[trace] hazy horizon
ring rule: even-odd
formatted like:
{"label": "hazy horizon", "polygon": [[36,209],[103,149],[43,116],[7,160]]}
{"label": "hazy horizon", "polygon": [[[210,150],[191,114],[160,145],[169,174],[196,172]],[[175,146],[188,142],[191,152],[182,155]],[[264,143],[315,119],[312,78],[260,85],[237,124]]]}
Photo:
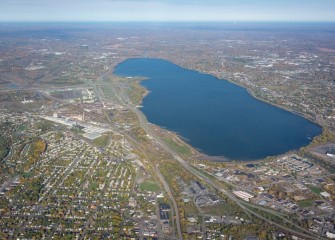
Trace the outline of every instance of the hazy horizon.
{"label": "hazy horizon", "polygon": [[221,0],[210,0],[206,1],[194,0],[127,0],[123,1],[119,0],[99,0],[95,1],[83,0],[60,0],[56,2],[49,0],[2,0],[0,4],[0,22],[235,22],[335,22],[335,14],[333,14],[335,7],[335,1],[331,0],[283,0],[279,1],[257,0],[237,0],[233,1]]}

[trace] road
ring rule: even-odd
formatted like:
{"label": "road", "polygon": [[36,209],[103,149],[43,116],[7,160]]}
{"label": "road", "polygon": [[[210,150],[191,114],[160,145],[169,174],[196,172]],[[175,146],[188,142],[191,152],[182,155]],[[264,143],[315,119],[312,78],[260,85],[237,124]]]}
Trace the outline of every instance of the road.
{"label": "road", "polygon": [[[130,103],[125,93],[122,89],[115,89],[115,86],[113,82],[113,88],[115,95],[119,102],[131,110],[137,115],[140,125],[146,132],[149,135],[162,147],[169,153],[186,169],[193,174],[207,183],[208,185],[221,192],[231,200],[241,207],[248,215],[251,214],[258,218],[289,232],[295,235],[309,239],[322,239],[320,236],[303,228],[287,219],[280,214],[276,212],[244,201],[238,198],[232,193],[224,189],[216,182],[206,176],[202,173],[191,166],[184,160],[174,151],[168,147],[164,141],[162,141],[160,137],[153,131],[149,125],[147,120],[143,113],[137,109],[135,105]],[[250,207],[265,212],[272,214],[280,218],[286,223],[288,223],[292,226],[299,230],[299,232],[278,223],[276,223],[262,216],[257,212],[250,209]],[[178,209],[175,203],[175,201],[170,191],[167,191],[174,205],[176,216],[176,221],[178,234],[182,240],[180,229],[180,223],[178,213]],[[164,178],[156,167],[156,173],[159,177],[162,183],[166,189],[170,189],[169,188],[167,183]]]}
{"label": "road", "polygon": [[[55,181],[53,185],[51,185],[43,194],[42,192],[42,196],[39,198],[38,203],[42,202],[42,201],[47,194],[53,189],[57,186],[59,186],[63,183],[66,178],[70,173],[72,169],[76,166],[81,159],[84,154],[86,153],[87,149],[84,149],[79,155],[75,157],[75,158],[68,166],[60,175],[56,177],[57,180]],[[55,188],[54,193],[56,190]]]}
{"label": "road", "polygon": [[[147,126],[147,122],[144,115],[136,108],[136,106],[131,105],[129,99],[123,89],[119,88],[113,83],[111,83],[113,87],[112,88],[114,95],[119,102],[119,103],[128,108],[136,113],[140,122],[141,127],[149,134],[150,131],[151,133],[151,129]],[[179,213],[177,204],[173,196],[170,188],[168,184],[163,176],[158,169],[156,165],[155,167],[152,168],[155,172],[163,186],[169,197],[173,205],[173,209],[172,218],[172,220],[174,215],[175,219],[175,223],[177,231],[177,237],[178,239],[182,239],[182,234],[181,230]],[[99,97],[104,99],[104,101],[107,101],[101,88],[100,88],[96,91],[100,92]],[[139,114],[141,114],[141,117],[139,117]]]}
{"label": "road", "polygon": [[[177,156],[177,160],[188,170],[199,178],[206,182],[209,185],[221,192],[241,207],[244,211],[253,215],[259,218],[268,222],[269,223],[298,236],[304,237],[308,239],[321,239],[320,236],[305,229],[281,216],[276,214],[277,212],[268,209],[262,208],[256,205],[241,200],[231,193],[222,188],[218,183],[214,182],[209,178],[200,172],[196,170],[186,162],[180,158],[178,157]],[[299,232],[287,227],[274,222],[262,216],[258,213],[254,211],[247,207],[250,207],[255,208],[264,212],[267,212],[276,216],[281,219],[285,222],[290,224],[296,228],[299,229]]]}
{"label": "road", "polygon": [[14,177],[4,183],[3,184],[0,188],[0,193],[4,192],[6,189],[7,188],[9,188],[11,184],[12,184],[16,181],[19,180],[19,176],[15,176],[17,177]]}
{"label": "road", "polygon": [[180,239],[182,239],[182,235],[181,231],[179,215],[178,208],[177,204],[172,194],[171,190],[169,186],[165,180],[163,176],[160,172],[158,168],[158,166],[155,167],[155,168],[158,176],[163,185],[165,190],[169,196],[173,204],[175,213],[174,213],[176,220],[175,218],[177,231],[178,237]]}
{"label": "road", "polygon": [[[136,107],[132,107],[132,109],[136,114],[138,116],[141,127],[151,136],[168,152],[186,169],[193,174],[204,181],[209,185],[221,192],[225,195],[232,201],[239,205],[245,212],[249,213],[278,227],[289,232],[298,236],[304,237],[308,239],[320,239],[320,236],[301,227],[285,218],[276,212],[253,204],[248,203],[236,197],[230,192],[223,189],[220,185],[209,178],[191,166],[184,160],[174,151],[167,146],[155,133],[150,127],[146,118],[143,113],[139,111]],[[281,225],[261,216],[261,215],[256,212],[251,210],[246,207],[251,207],[275,215],[296,228],[299,229],[299,232],[291,229],[285,226]]]}

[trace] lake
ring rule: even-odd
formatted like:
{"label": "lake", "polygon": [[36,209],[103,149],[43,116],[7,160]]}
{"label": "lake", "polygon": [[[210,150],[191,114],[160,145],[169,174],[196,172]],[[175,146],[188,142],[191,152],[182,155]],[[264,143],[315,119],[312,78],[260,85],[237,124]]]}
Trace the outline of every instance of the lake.
{"label": "lake", "polygon": [[308,144],[313,137],[321,133],[321,127],[310,121],[300,116],[258,100],[254,98],[243,88],[225,80],[219,79],[214,76],[183,68],[168,61],[158,59],[142,58],[135,58],[125,60],[117,66],[114,72],[117,75],[125,77],[142,77],[149,78],[140,83],[151,92],[143,100],[141,110],[150,122],[177,133],[188,141],[191,146],[210,156],[223,156],[231,160],[254,160],[284,153],[291,150],[297,149]]}

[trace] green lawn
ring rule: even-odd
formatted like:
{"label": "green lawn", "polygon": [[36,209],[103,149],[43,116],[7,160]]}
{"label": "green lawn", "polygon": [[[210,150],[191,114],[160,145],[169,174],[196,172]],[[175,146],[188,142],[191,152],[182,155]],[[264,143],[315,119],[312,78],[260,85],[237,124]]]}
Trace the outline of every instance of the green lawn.
{"label": "green lawn", "polygon": [[320,194],[323,190],[317,187],[311,186],[309,184],[308,188],[313,192],[318,195],[320,195]]}
{"label": "green lawn", "polygon": [[17,131],[20,132],[25,131],[27,128],[27,126],[23,124],[22,124],[18,127]]}
{"label": "green lawn", "polygon": [[108,144],[109,138],[109,136],[107,135],[103,135],[93,140],[93,144],[98,147],[104,147]]}
{"label": "green lawn", "polygon": [[177,144],[177,143],[172,140],[168,138],[164,138],[164,140],[168,145],[171,149],[180,154],[185,155],[190,155],[191,153],[191,152],[188,146],[182,145]]}
{"label": "green lawn", "polygon": [[156,184],[156,183],[149,181],[144,181],[144,182],[140,184],[140,189],[145,191],[158,192],[161,190],[159,186],[159,185]]}
{"label": "green lawn", "polygon": [[199,212],[195,205],[192,202],[187,204],[183,207],[187,216],[192,215],[198,215],[199,213]]}
{"label": "green lawn", "polygon": [[220,215],[218,216],[227,215],[233,215],[237,213],[237,212],[241,212],[241,210],[237,205],[233,204],[231,204],[226,202],[224,203],[219,205],[211,206],[206,207],[202,208],[203,212],[207,214]]}
{"label": "green lawn", "polygon": [[298,206],[302,208],[305,208],[313,206],[313,202],[315,201],[312,200],[305,200],[297,202]]}

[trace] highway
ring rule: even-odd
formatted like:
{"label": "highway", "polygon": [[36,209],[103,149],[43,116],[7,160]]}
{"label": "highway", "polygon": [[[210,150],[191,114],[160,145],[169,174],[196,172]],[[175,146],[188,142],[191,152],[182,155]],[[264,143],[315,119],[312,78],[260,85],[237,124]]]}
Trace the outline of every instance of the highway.
{"label": "highway", "polygon": [[[156,176],[158,176],[158,177],[170,199],[173,205],[172,218],[172,222],[174,217],[175,217],[175,223],[177,231],[177,239],[182,239],[182,234],[181,230],[179,213],[177,204],[174,198],[170,188],[168,184],[163,176],[159,171],[157,166],[156,166],[152,168],[155,172]],[[144,130],[148,133],[151,131],[148,125],[144,115],[134,106],[133,106],[128,102],[130,102],[123,89],[117,89],[117,87],[112,83],[114,95],[119,102],[121,104],[127,107],[133,111],[137,114],[142,114],[141,117],[138,117],[140,124]],[[103,91],[100,87],[99,90],[99,97],[104,99],[104,101],[108,101],[104,95]],[[146,128],[143,127],[146,126]]]}
{"label": "highway", "polygon": [[[120,88],[115,90],[115,86],[113,82],[113,89],[116,97],[120,102],[122,104],[131,110],[137,115],[140,125],[146,132],[149,135],[162,147],[169,153],[186,169],[201,180],[205,181],[208,185],[221,192],[231,200],[241,207],[248,215],[250,214],[269,223],[278,227],[279,228],[298,236],[308,239],[323,239],[318,234],[309,231],[305,229],[283,217],[281,213],[246,202],[238,198],[231,192],[226,190],[216,182],[206,176],[187,162],[180,157],[177,153],[167,146],[165,142],[161,140],[151,128],[146,118],[142,112],[138,110],[136,106],[130,102],[125,92]],[[177,205],[173,197],[167,182],[161,174],[156,167],[155,170],[157,175],[162,183],[170,198],[173,203],[175,211],[176,219],[177,231],[180,239],[182,239],[178,210]],[[283,222],[287,223],[299,230],[299,231],[291,229],[286,226],[272,221],[264,217],[257,212],[250,209],[251,208],[256,209],[265,212],[269,213],[283,220]]]}
{"label": "highway", "polygon": [[[298,236],[304,237],[308,239],[321,239],[317,234],[310,232],[307,230],[279,215],[276,212],[269,209],[259,207],[259,206],[246,202],[236,197],[231,192],[227,191],[221,187],[218,183],[214,182],[209,178],[200,172],[196,170],[186,162],[180,158],[181,159],[177,159],[184,167],[199,178],[206,182],[209,185],[221,192],[241,207],[245,212],[249,213],[278,227]],[[285,222],[290,224],[296,228],[299,229],[299,232],[291,229],[287,227],[274,222],[262,216],[258,213],[254,211],[253,211],[249,208],[248,207],[256,208],[257,209],[274,215],[281,219]]]}
{"label": "highway", "polygon": [[[174,151],[167,146],[155,133],[150,127],[146,118],[142,112],[135,107],[131,107],[138,117],[141,127],[158,143],[178,161],[183,167],[196,176],[204,181],[209,185],[221,192],[225,195],[232,201],[239,205],[246,213],[249,213],[276,226],[293,234],[309,239],[323,239],[320,236],[303,228],[296,224],[290,221],[279,214],[275,211],[258,206],[244,201],[236,197],[230,192],[223,189],[220,185],[209,178],[191,166],[184,160]],[[274,215],[280,218],[285,222],[290,224],[299,230],[299,232],[291,229],[287,227],[274,222],[262,216],[256,212],[248,208],[249,207],[255,208],[257,209]]]}
{"label": "highway", "polygon": [[15,176],[17,177],[14,177],[10,179],[4,183],[3,184],[0,188],[0,193],[4,192],[6,189],[7,188],[9,188],[11,184],[12,184],[16,181],[19,180],[19,176]]}
{"label": "highway", "polygon": [[163,176],[160,172],[158,168],[158,166],[156,166],[155,169],[158,176],[163,185],[165,190],[169,196],[173,204],[175,220],[176,220],[176,225],[178,237],[178,239],[182,239],[182,234],[180,224],[180,220],[179,216],[178,207],[176,202],[172,194],[171,190],[169,186],[165,180]]}

